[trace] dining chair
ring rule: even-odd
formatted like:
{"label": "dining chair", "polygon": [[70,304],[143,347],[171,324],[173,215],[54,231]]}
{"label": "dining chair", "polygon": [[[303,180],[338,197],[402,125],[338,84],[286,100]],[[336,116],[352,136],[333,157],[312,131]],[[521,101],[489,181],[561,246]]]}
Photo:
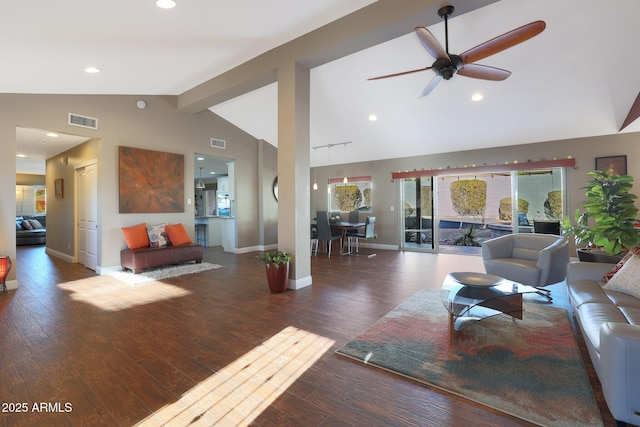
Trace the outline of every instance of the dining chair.
{"label": "dining chair", "polygon": [[351,249],[351,239],[355,240],[356,252],[359,252],[359,239],[370,239],[375,238],[375,223],[376,217],[372,216],[367,216],[365,222],[365,227],[364,232],[360,233],[360,232],[353,233],[347,235],[348,239],[348,245],[350,251]]}
{"label": "dining chair", "polygon": [[[359,211],[355,210],[353,210],[348,212],[348,222],[351,223],[359,223],[360,221],[360,215]],[[350,251],[350,241],[349,236],[355,234],[359,231],[356,229],[348,229],[345,234],[346,234],[349,251]]]}
{"label": "dining chair", "polygon": [[314,252],[314,248],[317,255],[318,240],[317,225],[315,224],[311,224],[310,237],[311,237],[310,241],[311,247],[311,252]]}
{"label": "dining chair", "polygon": [[[342,248],[342,235],[334,235],[331,228],[327,211],[317,211],[316,216],[317,237],[318,241],[324,242],[328,249],[328,257],[330,257],[331,253],[332,242],[335,240],[340,240],[340,248]],[[317,244],[315,253],[317,254]]]}

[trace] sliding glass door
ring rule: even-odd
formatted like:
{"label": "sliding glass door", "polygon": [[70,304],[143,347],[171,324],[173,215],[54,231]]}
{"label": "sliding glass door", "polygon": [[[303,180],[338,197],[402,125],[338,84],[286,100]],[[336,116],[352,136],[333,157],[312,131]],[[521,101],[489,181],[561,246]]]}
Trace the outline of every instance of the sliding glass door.
{"label": "sliding glass door", "polygon": [[534,169],[484,171],[472,174],[464,173],[450,175],[445,172],[435,176],[416,176],[420,172],[399,179],[401,210],[400,220],[401,238],[401,247],[408,250],[469,252],[477,253],[483,241],[503,235],[514,233],[536,233],[560,234],[560,220],[565,214],[565,200],[566,176],[564,166]]}
{"label": "sliding glass door", "polygon": [[534,232],[552,234],[560,234],[560,221],[565,214],[564,203],[565,176],[563,167],[513,172],[515,185],[514,198],[518,200],[517,205],[512,203],[513,229],[517,232]]}
{"label": "sliding glass door", "polygon": [[415,178],[401,179],[401,201],[402,211],[401,220],[402,240],[401,247],[415,250],[435,251],[436,247],[436,240],[434,240],[435,231],[434,233],[433,177],[419,177]]}

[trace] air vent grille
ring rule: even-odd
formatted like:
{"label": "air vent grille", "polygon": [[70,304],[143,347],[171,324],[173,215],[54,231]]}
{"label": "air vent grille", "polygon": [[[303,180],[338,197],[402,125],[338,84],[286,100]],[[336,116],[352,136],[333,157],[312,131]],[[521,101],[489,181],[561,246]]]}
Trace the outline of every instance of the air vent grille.
{"label": "air vent grille", "polygon": [[211,147],[215,148],[226,149],[226,141],[224,140],[219,139],[215,138],[211,138]]}
{"label": "air vent grille", "polygon": [[80,115],[73,113],[68,113],[68,124],[71,125],[86,128],[97,130],[98,128],[98,120],[99,119]]}

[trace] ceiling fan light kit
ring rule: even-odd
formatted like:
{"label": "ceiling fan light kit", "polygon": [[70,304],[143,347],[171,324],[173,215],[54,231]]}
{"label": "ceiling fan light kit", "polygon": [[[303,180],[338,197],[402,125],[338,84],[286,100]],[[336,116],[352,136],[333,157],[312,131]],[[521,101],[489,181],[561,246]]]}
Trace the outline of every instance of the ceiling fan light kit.
{"label": "ceiling fan light kit", "polygon": [[423,68],[371,78],[367,80],[377,80],[430,70],[436,74],[422,92],[420,97],[428,95],[438,84],[442,80],[449,80],[456,74],[472,78],[495,81],[504,80],[510,76],[512,72],[498,68],[474,63],[525,41],[539,34],[545,29],[546,25],[544,21],[535,21],[510,31],[478,45],[458,55],[449,53],[448,32],[448,19],[455,10],[454,6],[448,5],[438,9],[439,16],[444,19],[445,29],[445,44],[444,48],[426,27],[416,27],[415,31],[418,38],[425,49],[435,60],[431,66]]}

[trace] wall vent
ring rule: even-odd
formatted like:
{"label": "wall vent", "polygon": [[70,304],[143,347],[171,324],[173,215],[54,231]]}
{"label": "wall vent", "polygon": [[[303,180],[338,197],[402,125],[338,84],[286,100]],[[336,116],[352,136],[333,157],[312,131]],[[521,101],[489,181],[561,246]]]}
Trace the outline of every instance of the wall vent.
{"label": "wall vent", "polygon": [[211,138],[211,143],[210,141],[211,147],[216,148],[226,149],[226,141],[224,140],[219,139],[215,138]]}
{"label": "wall vent", "polygon": [[68,113],[68,124],[71,125],[86,128],[97,130],[98,128],[98,119],[80,115],[73,113]]}

